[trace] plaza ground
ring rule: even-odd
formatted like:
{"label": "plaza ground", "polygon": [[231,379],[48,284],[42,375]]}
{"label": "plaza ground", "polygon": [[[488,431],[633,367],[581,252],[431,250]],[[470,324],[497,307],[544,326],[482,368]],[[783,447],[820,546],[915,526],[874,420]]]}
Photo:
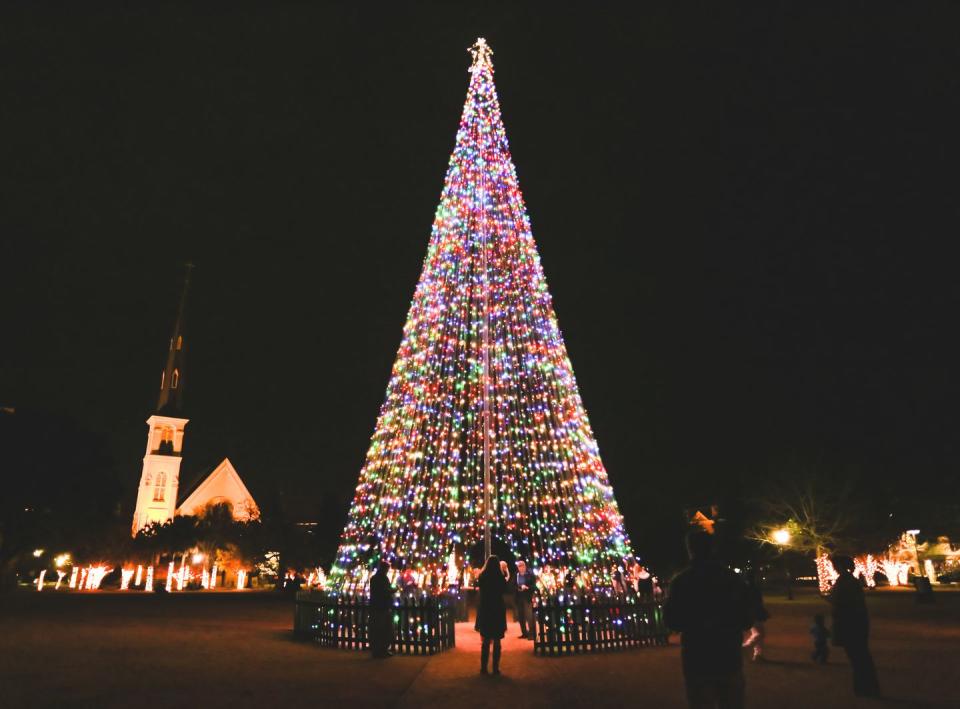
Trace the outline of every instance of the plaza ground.
{"label": "plaza ground", "polygon": [[[531,644],[517,639],[516,624],[509,629],[500,678],[478,675],[479,640],[468,624],[458,626],[457,649],[431,657],[398,657],[376,661],[361,653],[326,649],[292,639],[292,602],[271,593],[85,594],[21,592],[0,596],[0,707],[203,707],[272,707],[482,707],[679,707],[684,706],[678,646],[641,649],[587,656],[556,658],[534,657]],[[887,591],[870,594],[869,604],[873,617],[872,647],[886,698],[878,701],[856,700],[851,696],[849,668],[841,650],[834,649],[829,666],[811,664],[809,626],[813,613],[827,611],[825,602],[807,592],[791,602],[775,597],[767,598],[772,617],[768,624],[767,663],[747,665],[748,706],[758,707],[960,707],[960,593],[940,592],[933,606],[916,606],[912,593]]]}

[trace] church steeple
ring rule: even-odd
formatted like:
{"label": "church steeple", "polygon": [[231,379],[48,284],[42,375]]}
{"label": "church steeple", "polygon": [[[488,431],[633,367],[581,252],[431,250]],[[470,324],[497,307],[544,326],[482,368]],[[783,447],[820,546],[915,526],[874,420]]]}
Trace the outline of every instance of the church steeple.
{"label": "church steeple", "polygon": [[191,263],[187,263],[182,294],[180,300],[177,317],[170,341],[166,364],[161,377],[161,385],[157,408],[159,414],[176,416],[182,413],[183,404],[184,370],[186,350],[185,327],[185,309],[190,280],[191,271],[195,266]]}
{"label": "church steeple", "polygon": [[163,523],[175,517],[179,483],[179,476],[185,429],[189,419],[183,418],[182,410],[186,346],[185,333],[185,306],[193,264],[188,263],[177,316],[162,377],[160,393],[156,412],[147,419],[148,433],[140,484],[138,488],[137,501],[132,522],[132,532],[134,536],[145,526],[154,522]]}

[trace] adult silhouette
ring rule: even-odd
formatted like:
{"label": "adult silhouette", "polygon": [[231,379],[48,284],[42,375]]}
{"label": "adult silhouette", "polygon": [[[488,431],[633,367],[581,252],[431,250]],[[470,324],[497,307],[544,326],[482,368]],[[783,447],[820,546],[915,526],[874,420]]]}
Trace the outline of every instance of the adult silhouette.
{"label": "adult silhouette", "polygon": [[383,658],[388,657],[392,654],[389,649],[393,636],[393,627],[391,605],[394,592],[394,588],[389,579],[390,565],[382,561],[370,582],[370,603],[369,612],[370,646],[373,658]]}
{"label": "adult silhouette", "polygon": [[738,709],[744,706],[745,683],[743,674],[741,646],[744,632],[754,623],[753,611],[747,597],[746,586],[738,576],[714,556],[714,536],[702,530],[695,530],[687,535],[687,548],[692,563],[671,581],[664,609],[666,623],[672,629],[681,633],[681,657],[689,707],[697,709],[719,707],[725,709]]}
{"label": "adult silhouette", "polygon": [[487,674],[491,643],[493,646],[493,674],[500,675],[501,641],[506,631],[506,608],[503,596],[507,590],[507,582],[501,571],[499,558],[495,555],[491,555],[487,559],[478,579],[479,595],[479,603],[475,628],[482,636],[481,657],[481,674]]}
{"label": "adult silhouette", "polygon": [[853,576],[854,562],[849,556],[833,556],[832,563],[839,575],[828,597],[832,607],[833,629],[833,644],[844,648],[852,669],[854,694],[861,697],[876,697],[880,695],[879,684],[873,660],[868,648],[869,620],[863,590],[859,581]]}

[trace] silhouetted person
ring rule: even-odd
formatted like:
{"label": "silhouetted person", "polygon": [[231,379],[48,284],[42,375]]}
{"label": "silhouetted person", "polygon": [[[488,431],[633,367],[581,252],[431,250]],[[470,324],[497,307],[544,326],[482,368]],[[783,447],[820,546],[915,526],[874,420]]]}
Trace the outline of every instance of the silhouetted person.
{"label": "silhouetted person", "polygon": [[515,584],[516,590],[515,601],[516,611],[521,631],[521,639],[534,639],[535,627],[533,620],[532,600],[535,581],[532,571],[528,570],[524,561],[517,561],[516,567]]}
{"label": "silhouetted person", "polygon": [[503,595],[507,590],[507,583],[501,571],[499,559],[496,555],[491,555],[487,560],[478,578],[479,602],[475,628],[482,636],[481,659],[481,674],[487,674],[491,642],[493,646],[493,674],[500,675],[501,641],[506,631],[506,608]]}
{"label": "silhouetted person", "polygon": [[390,582],[389,575],[390,565],[382,561],[370,582],[370,611],[369,622],[370,646],[373,658],[384,658],[392,655],[389,648],[393,638],[393,622],[391,606],[395,589]]}
{"label": "silhouetted person", "polygon": [[823,614],[816,614],[810,630],[814,643],[814,651],[812,655],[812,660],[820,664],[826,664],[829,656],[829,651],[828,640],[831,634],[825,625]]}
{"label": "silhouetted person", "polygon": [[753,624],[750,630],[750,634],[743,643],[743,647],[752,649],[752,661],[758,661],[762,659],[765,645],[765,621],[771,617],[764,604],[762,594],[758,580],[758,573],[755,568],[747,577],[746,586],[746,601],[754,620]]}
{"label": "silhouetted person", "polygon": [[831,561],[839,575],[829,596],[829,600],[832,606],[833,628],[833,643],[844,648],[852,668],[854,692],[858,697],[877,697],[880,693],[878,680],[873,660],[868,648],[869,622],[863,590],[860,583],[852,574],[854,567],[853,560],[845,556],[834,556]]}
{"label": "silhouetted person", "polygon": [[687,547],[692,564],[672,580],[664,607],[665,621],[670,628],[681,633],[681,653],[688,703],[691,708],[719,707],[726,709],[736,709],[744,706],[745,683],[743,674],[741,645],[743,633],[755,620],[748,602],[745,585],[737,575],[713,556],[713,536],[699,529],[687,535]]}

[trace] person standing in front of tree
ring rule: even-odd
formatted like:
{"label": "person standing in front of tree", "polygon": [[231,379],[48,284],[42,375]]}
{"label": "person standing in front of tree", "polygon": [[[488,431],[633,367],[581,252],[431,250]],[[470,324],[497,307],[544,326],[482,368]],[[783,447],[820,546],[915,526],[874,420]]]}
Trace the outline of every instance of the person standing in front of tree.
{"label": "person standing in front of tree", "polygon": [[479,603],[475,628],[482,636],[481,658],[481,674],[487,674],[491,643],[493,646],[493,675],[500,675],[501,641],[506,632],[506,609],[504,598],[507,588],[507,583],[501,571],[499,558],[495,555],[490,555],[487,560],[478,578],[479,596]]}
{"label": "person standing in front of tree", "polygon": [[526,563],[521,560],[516,563],[517,569],[515,579],[516,593],[515,597],[516,611],[520,627],[522,639],[534,639],[535,626],[533,620],[532,599],[535,582],[533,573],[527,569]]}
{"label": "person standing in front of tree", "polygon": [[391,605],[394,593],[394,588],[389,579],[390,565],[386,562],[380,562],[377,571],[371,579],[370,584],[369,626],[370,646],[373,658],[385,658],[391,656],[390,645],[393,638],[393,622]]}
{"label": "person standing in front of tree", "polygon": [[714,557],[714,537],[701,529],[688,533],[686,544],[692,563],[671,581],[664,609],[665,621],[670,628],[681,633],[681,659],[689,707],[697,709],[705,708],[741,709],[744,705],[745,688],[741,647],[743,632],[751,627],[755,619],[747,597],[745,585],[736,573]]}
{"label": "person standing in front of tree", "polygon": [[863,590],[859,581],[853,576],[854,564],[849,556],[834,556],[831,561],[839,575],[829,595],[829,600],[832,606],[833,630],[833,643],[844,648],[852,668],[854,692],[858,697],[880,697],[880,690],[874,662],[868,648],[869,620]]}

